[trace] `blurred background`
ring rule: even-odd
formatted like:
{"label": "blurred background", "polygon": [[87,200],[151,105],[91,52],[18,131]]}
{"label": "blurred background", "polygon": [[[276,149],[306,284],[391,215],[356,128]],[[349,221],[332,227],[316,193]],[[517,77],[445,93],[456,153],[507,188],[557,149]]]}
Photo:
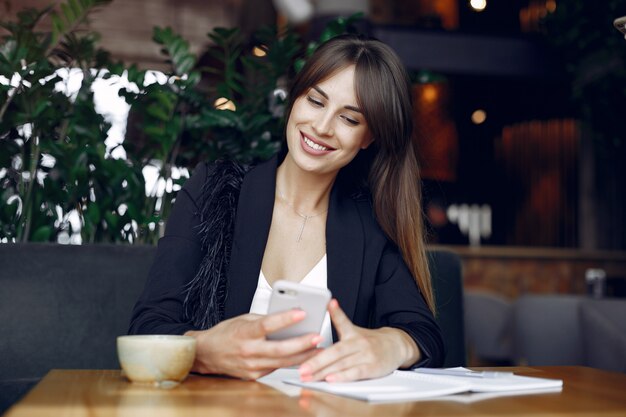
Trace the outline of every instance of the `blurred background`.
{"label": "blurred background", "polygon": [[[626,14],[624,1],[542,0],[221,0],[0,0],[0,242],[115,243],[156,244],[177,191],[198,162],[227,157],[249,162],[268,158],[282,142],[282,115],[289,82],[315,45],[333,35],[348,31],[376,36],[397,51],[412,75],[417,149],[424,185],[424,207],[430,247],[452,250],[462,258],[465,295],[482,291],[499,298],[495,304],[467,302],[466,320],[477,320],[484,332],[485,306],[493,305],[492,315],[506,318],[512,301],[526,294],[588,295],[592,297],[626,297],[626,134],[624,130],[626,94],[626,41],[612,21]],[[491,362],[511,357],[510,338],[495,336]],[[481,346],[474,345],[477,360]]]}
{"label": "blurred background", "polygon": [[[596,4],[571,0],[519,0],[502,2],[485,0],[307,1],[303,0],[143,1],[117,0],[110,2],[92,2],[94,7],[81,29],[100,34],[95,45],[109,52],[111,60],[146,70],[153,70],[165,80],[173,74],[160,44],[153,40],[154,27],[169,28],[187,42],[194,66],[219,65],[210,52],[216,43],[206,34],[216,27],[239,28],[240,48],[262,46],[253,33],[266,25],[292,26],[302,45],[319,38],[326,24],[337,17],[361,13],[352,28],[387,42],[399,53],[413,76],[418,150],[424,181],[425,210],[430,227],[430,241],[438,244],[489,245],[624,250],[626,246],[624,191],[624,136],[621,121],[623,114],[626,42],[612,26],[613,19],[626,13],[625,6],[610,0]],[[141,140],[128,120],[130,99],[117,99],[120,82],[107,88],[97,85],[98,113],[107,115],[114,128],[105,136],[113,158],[124,157],[127,148]],[[29,8],[44,9],[51,2],[35,0],[1,0],[0,9],[1,21],[15,22],[19,13]],[[51,30],[55,22],[45,14],[34,26],[39,31]],[[66,226],[61,240],[83,241]],[[184,178],[195,161],[183,160],[179,164]],[[64,76],[66,89],[81,89],[80,73],[73,85]],[[18,238],[18,233],[3,228],[4,241]],[[57,227],[45,236],[54,241],[62,231]],[[5,141],[11,127],[5,117],[2,134]],[[211,84],[211,73],[203,72],[203,83]],[[2,78],[7,86],[14,74],[4,73]],[[153,183],[158,174],[146,173]],[[274,87],[279,86],[280,77],[274,77]],[[132,225],[135,235],[141,225]],[[16,163],[5,158],[2,163]]]}

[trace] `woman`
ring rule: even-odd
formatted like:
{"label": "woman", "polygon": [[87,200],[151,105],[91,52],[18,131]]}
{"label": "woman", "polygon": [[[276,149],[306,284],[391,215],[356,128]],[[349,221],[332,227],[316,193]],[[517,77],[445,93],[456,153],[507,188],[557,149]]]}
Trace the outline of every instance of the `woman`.
{"label": "woman", "polygon": [[[423,242],[418,169],[411,139],[412,130],[410,84],[406,71],[393,51],[381,42],[348,35],[335,38],[320,46],[295,79],[291,92],[286,131],[287,152],[251,169],[230,162],[199,166],[179,193],[145,289],[134,310],[130,332],[186,334],[197,337],[198,351],[193,371],[255,379],[278,368],[298,365],[302,380],[345,381],[382,376],[400,367],[440,366],[444,357],[441,333],[433,317],[434,303]],[[271,284],[281,278],[329,288],[334,296],[327,310],[334,329],[327,322],[320,333],[279,341],[266,340],[266,335],[302,320],[303,311],[264,315]]]}

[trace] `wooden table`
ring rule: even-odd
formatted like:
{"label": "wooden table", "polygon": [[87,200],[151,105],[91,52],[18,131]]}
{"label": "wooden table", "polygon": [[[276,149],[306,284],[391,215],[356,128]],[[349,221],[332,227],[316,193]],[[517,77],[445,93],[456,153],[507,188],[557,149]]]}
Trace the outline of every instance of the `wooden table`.
{"label": "wooden table", "polygon": [[373,404],[304,389],[299,397],[290,397],[261,383],[224,378],[190,375],[184,383],[172,389],[162,389],[131,384],[116,370],[53,370],[29,393],[6,413],[5,417],[38,416],[92,416],[96,417],[115,416],[142,416],[265,417],[317,416],[321,417],[344,416],[374,416],[378,417],[409,416],[546,416],[626,416],[626,374],[602,371],[584,367],[521,367],[500,369],[512,370],[523,375],[563,379],[564,387],[560,393],[555,393],[501,397],[468,403],[437,400],[387,404]]}

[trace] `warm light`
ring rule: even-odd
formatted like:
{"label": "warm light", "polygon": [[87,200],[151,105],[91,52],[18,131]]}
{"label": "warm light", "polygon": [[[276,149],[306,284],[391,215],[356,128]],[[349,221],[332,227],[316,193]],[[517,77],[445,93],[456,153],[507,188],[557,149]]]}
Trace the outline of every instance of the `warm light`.
{"label": "warm light", "polygon": [[253,55],[257,56],[258,57],[263,57],[267,55],[266,49],[268,49],[264,46],[262,45],[260,46],[255,46],[253,49]]}
{"label": "warm light", "polygon": [[421,94],[422,94],[422,99],[427,102],[431,103],[437,100],[438,98],[438,93],[437,89],[434,85],[430,84],[428,84],[423,87]]}
{"label": "warm light", "polygon": [[216,100],[214,104],[215,108],[219,110],[226,110],[235,111],[236,107],[234,103],[230,100],[224,97],[221,97]]}
{"label": "warm light", "polygon": [[472,113],[471,118],[471,119],[473,123],[478,125],[484,123],[487,117],[487,115],[485,111],[481,109],[477,109]]}
{"label": "warm light", "polygon": [[481,12],[485,9],[487,5],[487,1],[485,0],[470,0],[470,5],[474,11]]}
{"label": "warm light", "polygon": [[548,12],[552,13],[556,11],[557,5],[555,0],[547,0],[546,2],[546,6],[545,6]]}

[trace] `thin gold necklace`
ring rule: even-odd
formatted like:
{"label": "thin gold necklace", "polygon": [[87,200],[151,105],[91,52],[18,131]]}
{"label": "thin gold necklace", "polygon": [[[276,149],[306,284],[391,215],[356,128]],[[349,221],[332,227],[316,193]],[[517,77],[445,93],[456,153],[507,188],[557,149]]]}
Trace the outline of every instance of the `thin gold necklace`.
{"label": "thin gold necklace", "polygon": [[310,215],[306,215],[299,212],[294,206],[294,205],[289,202],[281,191],[277,189],[280,199],[292,209],[294,213],[303,219],[303,220],[296,242],[298,243],[301,241],[304,229],[308,220],[326,213],[328,209],[322,212]]}

